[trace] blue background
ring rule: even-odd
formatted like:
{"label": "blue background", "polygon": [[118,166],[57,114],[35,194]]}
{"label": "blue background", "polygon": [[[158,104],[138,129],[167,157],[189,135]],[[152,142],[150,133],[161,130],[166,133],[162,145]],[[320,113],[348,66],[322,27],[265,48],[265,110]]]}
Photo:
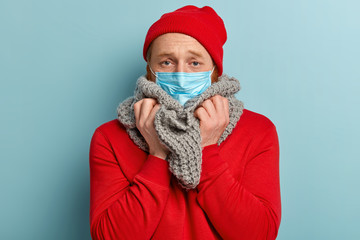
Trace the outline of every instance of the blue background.
{"label": "blue background", "polygon": [[0,138],[0,239],[90,239],[88,214],[89,202],[89,181],[88,158],[89,145],[94,129],[101,124],[115,118],[117,104],[132,94],[137,77],[145,72],[145,63],[142,57],[142,46],[147,29],[162,13],[174,10],[186,4],[211,5],[225,21],[229,37],[224,50],[224,72],[239,79],[242,85],[238,98],[244,101],[246,107],[269,117],[277,126],[281,150],[280,171],[283,215],[278,239],[360,239],[359,219],[360,211],[359,145],[360,35],[360,2],[355,0],[247,1],[119,1],[73,0],[51,1],[1,0],[0,5],[0,95],[1,99]]}

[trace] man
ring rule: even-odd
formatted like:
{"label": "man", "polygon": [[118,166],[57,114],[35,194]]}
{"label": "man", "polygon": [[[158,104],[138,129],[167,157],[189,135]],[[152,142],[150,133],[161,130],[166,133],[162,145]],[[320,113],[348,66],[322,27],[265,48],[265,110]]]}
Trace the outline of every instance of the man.
{"label": "man", "polygon": [[222,74],[223,45],[226,40],[226,30],[222,20],[211,7],[186,6],[173,12],[165,14],[150,27],[144,43],[144,57],[147,62],[147,75],[139,78],[134,96],[121,103],[118,108],[118,119],[106,123],[96,129],[92,139],[90,152],[91,196],[90,216],[91,234],[94,239],[276,239],[281,217],[279,179],[279,146],[275,127],[266,117],[244,109],[242,103],[233,96],[239,89],[238,81]]}

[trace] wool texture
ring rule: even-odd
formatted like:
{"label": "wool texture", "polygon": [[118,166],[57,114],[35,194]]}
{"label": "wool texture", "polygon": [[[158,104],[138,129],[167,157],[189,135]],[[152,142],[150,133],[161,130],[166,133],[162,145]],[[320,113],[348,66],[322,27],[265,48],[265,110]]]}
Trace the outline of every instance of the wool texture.
{"label": "wool texture", "polygon": [[194,112],[201,103],[215,95],[220,95],[227,98],[229,102],[229,123],[218,141],[218,146],[229,136],[239,120],[244,108],[243,103],[235,98],[234,94],[240,90],[240,84],[238,80],[223,74],[219,79],[200,95],[186,102],[185,107],[165,92],[162,88],[152,81],[147,80],[145,76],[138,78],[134,95],[121,102],[117,109],[118,119],[124,126],[129,136],[138,147],[147,152],[149,151],[147,143],[136,126],[136,121],[134,111],[134,104],[144,98],[155,98],[160,104],[160,108],[155,116],[154,125],[161,143],[169,149],[170,153],[166,159],[169,163],[169,169],[185,189],[193,189],[199,184],[201,171],[202,155],[200,128],[199,120],[194,116]]}

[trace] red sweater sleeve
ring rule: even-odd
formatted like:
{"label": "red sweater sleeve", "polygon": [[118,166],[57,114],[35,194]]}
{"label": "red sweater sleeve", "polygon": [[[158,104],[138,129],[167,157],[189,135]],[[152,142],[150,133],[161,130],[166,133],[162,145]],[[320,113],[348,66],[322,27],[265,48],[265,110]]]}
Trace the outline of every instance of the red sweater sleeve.
{"label": "red sweater sleeve", "polygon": [[280,222],[281,212],[279,176],[279,150],[278,139],[275,126],[271,125],[267,130],[256,136],[250,146],[242,146],[250,148],[251,153],[240,178],[235,178],[227,163],[219,154],[219,148],[216,144],[208,146],[203,149],[203,157],[202,174],[200,182],[198,186],[198,202],[209,218],[211,222],[223,239],[245,239],[249,240],[258,239],[260,240],[276,238]]}
{"label": "red sweater sleeve", "polygon": [[[169,186],[171,174],[168,169],[168,163],[162,159],[149,155],[144,165],[131,182],[125,177],[120,168],[109,141],[103,133],[97,129],[93,135],[90,147],[90,225],[91,235],[93,239],[150,239],[158,224],[169,194]],[[120,138],[118,144],[122,144]],[[129,155],[129,158],[134,157]]]}

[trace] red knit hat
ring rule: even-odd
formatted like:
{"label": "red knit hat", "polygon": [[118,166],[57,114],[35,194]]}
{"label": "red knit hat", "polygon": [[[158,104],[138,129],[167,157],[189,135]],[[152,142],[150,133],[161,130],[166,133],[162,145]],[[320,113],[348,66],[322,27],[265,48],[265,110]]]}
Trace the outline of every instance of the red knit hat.
{"label": "red knit hat", "polygon": [[182,33],[190,36],[198,40],[205,48],[211,56],[217,67],[219,76],[221,76],[223,71],[223,46],[226,41],[227,37],[225,26],[223,21],[211,7],[207,6],[200,8],[190,5],[181,8],[169,13],[162,15],[161,18],[150,27],[146,36],[143,51],[143,56],[146,62],[147,51],[151,42],[160,35],[167,33]]}

